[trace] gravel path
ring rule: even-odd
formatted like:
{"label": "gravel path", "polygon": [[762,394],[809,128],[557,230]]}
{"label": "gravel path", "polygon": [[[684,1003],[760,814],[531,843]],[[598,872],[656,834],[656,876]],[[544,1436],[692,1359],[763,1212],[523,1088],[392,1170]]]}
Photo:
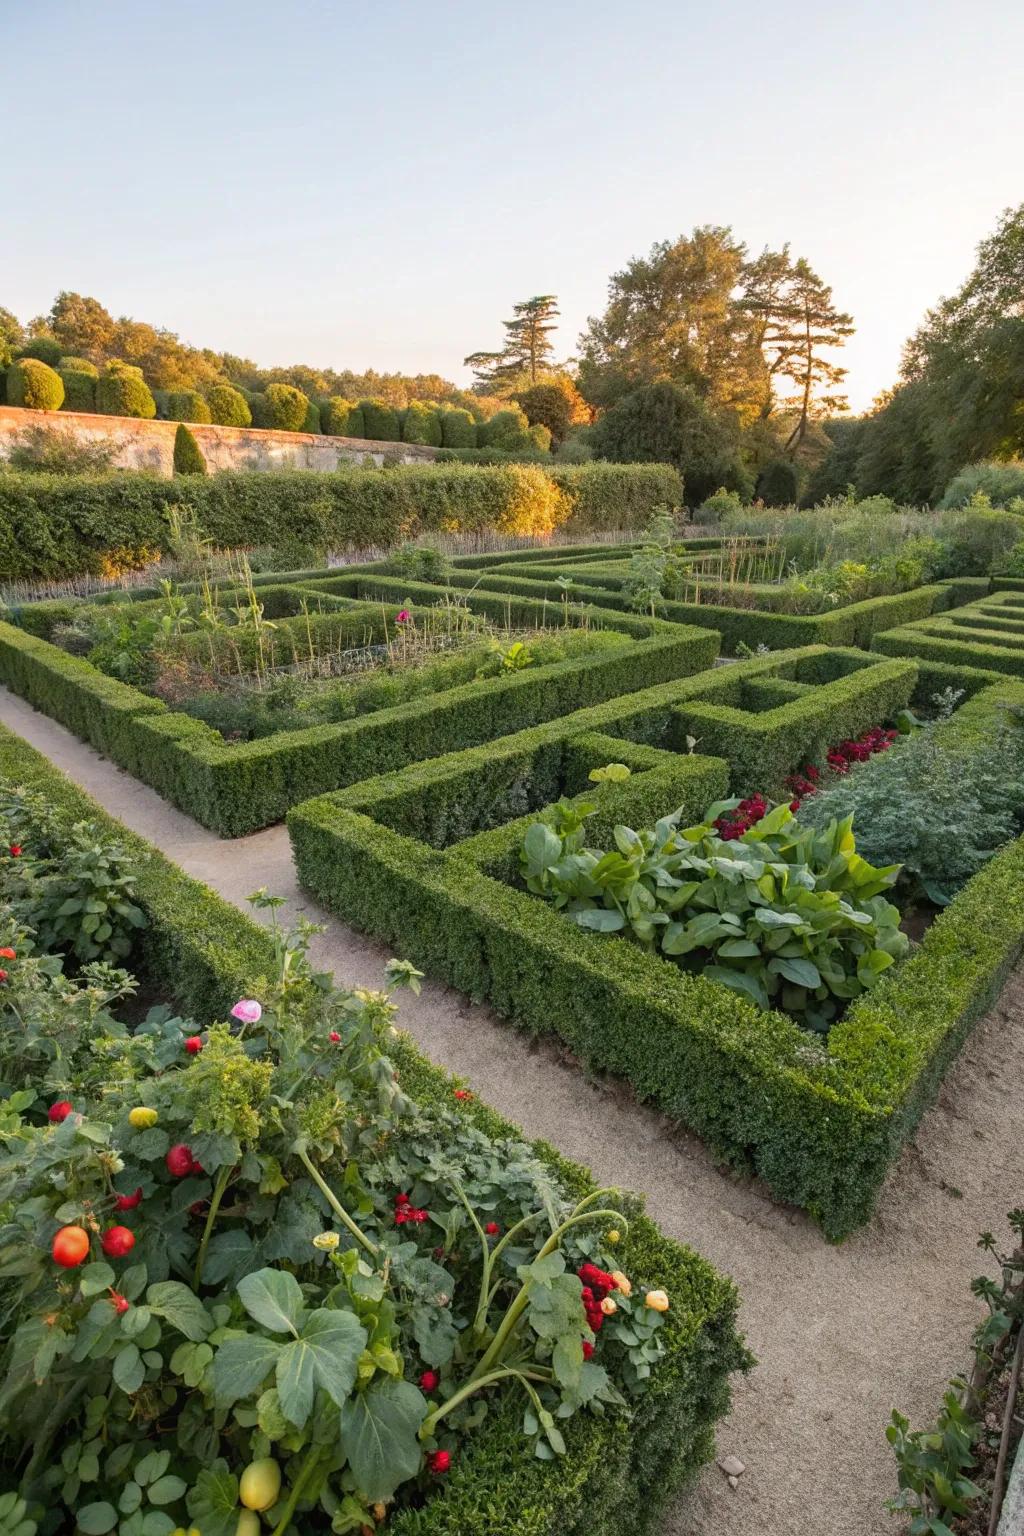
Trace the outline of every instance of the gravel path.
{"label": "gravel path", "polygon": [[[430,1057],[462,1075],[479,1094],[526,1130],[592,1167],[599,1180],[644,1191],[652,1214],[669,1234],[694,1246],[737,1281],[743,1300],[742,1321],[759,1367],[736,1387],[733,1413],[719,1430],[718,1455],[738,1455],[746,1469],[734,1491],[719,1468],[710,1466],[665,1520],[664,1536],[876,1536],[897,1528],[882,1506],[894,1489],[893,1463],[883,1433],[894,1405],[920,1425],[934,1412],[947,1377],[965,1366],[969,1333],[979,1314],[968,1283],[985,1265],[974,1244],[980,1229],[1003,1233],[1005,1213],[1024,1199],[1024,973],[1019,970],[973,1036],[884,1191],[875,1219],[838,1249],[827,1245],[803,1213],[778,1206],[754,1183],[722,1171],[702,1144],[632,1098],[622,1085],[590,1079],[552,1045],[534,1043],[459,994],[427,982],[419,999],[404,994],[400,1020]],[[259,884],[288,898],[288,911],[327,923],[314,957],[350,985],[379,985],[384,950],[315,908],[297,888],[286,833],[282,826],[226,844],[24,703],[0,688],[0,720],[22,735],[113,813],[186,869],[238,905]]]}

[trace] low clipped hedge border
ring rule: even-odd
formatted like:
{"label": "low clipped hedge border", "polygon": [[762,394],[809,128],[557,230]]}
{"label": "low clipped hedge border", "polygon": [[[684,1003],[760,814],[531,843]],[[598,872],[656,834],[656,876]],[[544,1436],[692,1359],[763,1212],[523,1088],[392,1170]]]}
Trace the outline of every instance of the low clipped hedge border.
{"label": "low clipped hedge border", "polygon": [[[383,471],[352,467],[329,472],[221,472],[189,484],[188,499],[205,534],[222,549],[279,543],[283,537],[325,548],[380,546],[433,530],[544,535],[559,527],[572,533],[641,527],[655,505],[681,500],[679,476],[669,466],[596,464],[543,469],[534,465],[469,466],[402,465]],[[168,547],[167,507],[181,500],[180,484],[141,473],[100,476],[59,476],[11,471],[0,478],[0,581],[29,581],[100,572],[106,555],[123,548]]]}
{"label": "low clipped hedge border", "polygon": [[[715,629],[721,636],[723,653],[733,655],[741,644],[753,648],[762,643],[776,649],[813,644],[869,647],[874,632],[913,621],[967,602],[989,591],[989,578],[966,578],[938,583],[897,594],[868,599],[818,615],[793,615],[752,608],[738,608],[715,604],[666,601],[658,609],[659,619]],[[631,613],[628,597],[614,587],[590,582],[586,564],[574,569],[568,563],[555,573],[545,573],[510,560],[498,568],[459,566],[449,578],[451,586],[504,591],[552,603],[564,601],[564,593],[558,584],[557,575],[571,575],[575,583],[568,597],[574,602]]]}
{"label": "low clipped hedge border", "polygon": [[637,621],[628,628],[639,637],[606,652],[469,683],[341,723],[283,732],[252,742],[230,744],[204,722],[168,710],[161,702],[100,672],[89,663],[12,626],[0,622],[0,681],[221,836],[240,836],[276,822],[299,800],[461,746],[467,746],[632,690],[709,667],[717,651],[717,637],[703,631]]}
{"label": "low clipped hedge border", "polygon": [[[916,681],[916,668],[876,671],[866,655],[811,648],[649,690],[460,754],[453,754],[304,803],[289,814],[289,831],[302,884],[328,909],[402,950],[421,967],[537,1033],[557,1033],[588,1065],[627,1078],[639,1094],[706,1138],[719,1154],[762,1175],[779,1197],[808,1208],[832,1240],[841,1238],[870,1217],[878,1190],[972,1024],[988,1005],[1024,945],[1024,838],[996,857],[943,913],[912,958],[852,1008],[823,1045],[780,1012],[763,1013],[723,987],[628,944],[592,935],[513,885],[518,841],[536,811],[487,830],[486,807],[515,787],[533,804],[541,794],[581,791],[599,805],[598,827],[647,816],[719,788],[727,766],[723,759],[680,755],[675,769],[652,747],[679,749],[693,700],[781,682],[833,676],[832,687],[811,688],[778,708],[793,712],[790,767],[806,758],[804,705],[816,704],[825,743],[843,734],[851,711],[867,711],[906,701]],[[586,786],[587,768],[618,760],[634,768],[634,777],[619,785]],[[473,815],[484,817],[484,831],[465,826]],[[768,719],[772,711],[750,716],[751,728]]]}
{"label": "low clipped hedge border", "polygon": [[[630,1232],[623,1261],[658,1281],[671,1294],[667,1357],[626,1433],[620,1420],[579,1416],[566,1426],[567,1455],[554,1465],[523,1456],[520,1402],[511,1394],[492,1408],[487,1424],[471,1438],[448,1479],[422,1509],[405,1511],[390,1522],[396,1536],[560,1536],[620,1536],[625,1529],[646,1536],[660,1530],[663,1507],[713,1455],[715,1422],[729,1410],[729,1374],[752,1363],[736,1331],[737,1297],[734,1286],[698,1255],[666,1238],[630,1196]],[[149,919],[141,974],[155,992],[204,1025],[224,1017],[237,996],[259,994],[259,979],[273,973],[272,947],[266,932],[116,821],[26,743],[0,725],[0,777],[39,788],[70,820],[91,819],[126,843],[140,861],[138,898]],[[408,1094],[422,1102],[449,1103],[454,1080],[423,1057],[407,1035],[395,1040],[392,1053]],[[532,1149],[579,1198],[596,1187],[588,1172],[540,1141]],[[521,1137],[521,1131],[474,1098],[464,1108],[481,1130],[495,1137]]]}
{"label": "low clipped hedge border", "polygon": [[[959,608],[954,613],[926,619],[876,633],[871,642],[873,650],[892,656],[918,657],[927,662],[982,669],[1024,678],[1024,632],[1017,621],[1017,615],[1024,616],[1024,607],[1011,591],[995,593],[990,601]],[[988,628],[989,616],[1007,625],[1006,629]]]}

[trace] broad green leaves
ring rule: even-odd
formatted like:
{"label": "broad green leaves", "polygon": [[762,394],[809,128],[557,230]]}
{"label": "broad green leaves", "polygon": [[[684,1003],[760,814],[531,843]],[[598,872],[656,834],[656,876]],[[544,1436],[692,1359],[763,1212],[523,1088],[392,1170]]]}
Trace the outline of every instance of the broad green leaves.
{"label": "broad green leaves", "polygon": [[305,1313],[301,1288],[289,1272],[264,1269],[240,1280],[237,1294],[251,1317],[269,1331],[286,1338],[269,1338],[251,1332],[235,1333],[220,1344],[213,1362],[213,1380],[216,1399],[224,1407],[256,1394],[273,1371],[280,1410],[291,1423],[301,1429],[311,1417],[317,1390],[321,1388],[339,1408],[345,1403],[355,1384],[359,1360],[368,1342],[368,1334],[353,1312],[325,1309]]}
{"label": "broad green leaves", "polygon": [[385,1378],[373,1382],[366,1391],[348,1400],[341,1409],[341,1437],[358,1490],[371,1502],[388,1499],[402,1482],[414,1476],[420,1466],[421,1452],[418,1431],[428,1408],[423,1394],[409,1382]]}
{"label": "broad green leaves", "polygon": [[239,1297],[250,1317],[274,1333],[290,1332],[297,1337],[296,1323],[303,1309],[303,1300],[300,1286],[293,1275],[285,1271],[263,1269],[242,1279],[237,1288]]}
{"label": "broad green leaves", "polygon": [[710,806],[701,825],[681,829],[679,811],[640,833],[622,825],[614,828],[615,848],[607,853],[583,847],[583,825],[593,807],[560,803],[550,823],[529,827],[520,860],[528,889],[549,899],[579,926],[603,934],[623,933],[742,995],[763,1010],[779,1005],[813,1028],[826,1030],[841,1004],[874,985],[883,972],[906,952],[909,943],[899,928],[899,911],[882,896],[898,877],[898,866],[874,867],[856,853],[849,817],[817,831],[797,823],[787,804],[776,806],[739,838],[724,839],[713,823],[740,803],[732,799]]}

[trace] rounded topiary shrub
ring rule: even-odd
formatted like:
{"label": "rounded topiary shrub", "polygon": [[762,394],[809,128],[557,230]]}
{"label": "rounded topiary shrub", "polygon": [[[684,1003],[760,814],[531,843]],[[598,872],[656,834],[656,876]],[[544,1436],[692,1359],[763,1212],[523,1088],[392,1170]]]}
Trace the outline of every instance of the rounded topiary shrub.
{"label": "rounded topiary shrub", "polygon": [[421,401],[412,401],[402,416],[401,425],[402,442],[438,447],[442,446],[442,434],[439,414],[436,408]]}
{"label": "rounded topiary shrub", "polygon": [[99,413],[143,419],[153,419],[156,415],[156,403],[140,372],[122,364],[99,378],[96,384],[96,409]]}
{"label": "rounded topiary shrub", "polygon": [[309,403],[308,399],[303,392],[291,385],[275,383],[268,386],[264,394],[266,409],[266,425],[272,429],[284,431],[300,431],[304,429]]}
{"label": "rounded topiary shrub", "polygon": [[512,406],[498,412],[488,421],[481,424],[478,429],[478,445],[511,453],[534,447],[529,435],[529,425],[526,415],[519,406]]}
{"label": "rounded topiary shrub", "polygon": [[321,433],[320,404],[310,399],[307,404],[306,417],[302,429],[305,433],[316,434]]}
{"label": "rounded topiary shrub", "polygon": [[439,413],[443,447],[453,449],[477,447],[477,424],[470,412],[461,408],[446,408]]}
{"label": "rounded topiary shrub", "polygon": [[63,366],[57,371],[64,386],[63,410],[90,412],[95,411],[95,398],[96,376],[76,369],[70,369]]}
{"label": "rounded topiary shrub", "polygon": [[15,361],[7,371],[7,401],[10,405],[39,410],[54,411],[59,410],[64,400],[64,385],[58,373],[44,362],[31,358],[22,358]]}
{"label": "rounded topiary shrub", "polygon": [[251,418],[251,425],[260,429],[267,429],[271,425],[266,397],[263,392],[255,391],[243,391],[244,397],[250,410]]}
{"label": "rounded topiary shrub", "polygon": [[771,507],[794,506],[798,498],[798,479],[796,469],[789,460],[779,459],[768,463],[757,478],[755,495]]}
{"label": "rounded topiary shrub", "polygon": [[181,422],[176,429],[173,454],[173,466],[175,474],[184,475],[207,475],[207,467],[205,459],[194,436],[185,424]]}
{"label": "rounded topiary shrub", "polygon": [[98,378],[99,370],[95,364],[85,358],[74,356],[63,356],[60,360],[58,371],[62,373],[71,372],[86,374],[94,379]]}
{"label": "rounded topiary shrub", "polygon": [[193,389],[170,391],[167,407],[167,419],[174,421],[207,424],[211,422],[211,412],[206,400],[199,392]]}
{"label": "rounded topiary shrub", "polygon": [[210,390],[207,401],[212,422],[219,425],[238,427],[249,427],[253,420],[252,412],[245,396],[238,390],[228,385],[216,385]]}
{"label": "rounded topiary shrub", "polygon": [[332,396],[320,402],[320,419],[322,432],[329,435],[342,436],[352,436],[349,426],[350,417],[356,409],[350,401],[340,396]]}
{"label": "rounded topiary shrub", "polygon": [[353,405],[349,411],[345,435],[351,438],[365,439],[366,435],[364,414],[361,405]]}
{"label": "rounded topiary shrub", "polygon": [[33,359],[44,363],[50,367],[55,369],[60,362],[62,349],[59,343],[53,337],[37,337],[31,339],[20,348],[20,357],[26,359]]}
{"label": "rounded topiary shrub", "polygon": [[363,436],[369,440],[400,442],[400,430],[397,412],[381,398],[372,398],[359,401],[359,407],[363,416]]}

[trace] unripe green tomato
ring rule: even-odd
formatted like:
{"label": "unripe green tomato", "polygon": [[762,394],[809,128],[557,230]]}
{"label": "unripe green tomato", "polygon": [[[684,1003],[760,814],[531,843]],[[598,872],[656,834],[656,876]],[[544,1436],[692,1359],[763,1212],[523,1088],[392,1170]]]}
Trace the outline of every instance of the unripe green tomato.
{"label": "unripe green tomato", "polygon": [[249,1510],[262,1511],[269,1509],[276,1501],[280,1493],[281,1481],[281,1469],[273,1458],[265,1458],[252,1462],[242,1474],[239,1487],[240,1502]]}

